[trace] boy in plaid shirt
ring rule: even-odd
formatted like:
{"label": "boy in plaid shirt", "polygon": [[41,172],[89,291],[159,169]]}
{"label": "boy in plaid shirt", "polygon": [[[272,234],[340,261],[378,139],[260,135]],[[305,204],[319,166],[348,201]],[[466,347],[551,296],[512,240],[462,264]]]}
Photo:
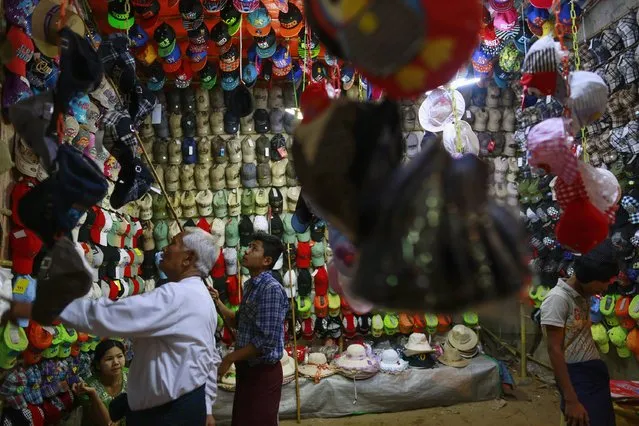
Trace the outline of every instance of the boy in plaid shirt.
{"label": "boy in plaid shirt", "polygon": [[235,350],[224,357],[218,369],[218,376],[223,376],[234,362],[236,369],[236,386],[232,419],[232,426],[256,425],[273,426],[278,425],[278,414],[283,376],[280,362],[284,348],[284,323],[289,304],[284,288],[274,277],[271,271],[283,251],[283,245],[277,237],[263,233],[256,232],[241,263],[249,270],[251,277],[244,287],[243,297],[237,314],[229,309],[220,301],[218,292],[214,289],[210,290],[218,310],[222,314],[227,325],[237,330],[235,346]]}

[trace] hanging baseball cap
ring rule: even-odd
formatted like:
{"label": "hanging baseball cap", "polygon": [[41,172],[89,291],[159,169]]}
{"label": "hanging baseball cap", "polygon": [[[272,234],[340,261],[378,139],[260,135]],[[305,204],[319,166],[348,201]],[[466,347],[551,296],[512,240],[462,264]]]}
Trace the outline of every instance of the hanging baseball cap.
{"label": "hanging baseball cap", "polygon": [[328,70],[326,66],[323,62],[319,61],[314,61],[311,73],[313,81],[317,82],[321,82],[326,80],[329,78],[329,74]]}
{"label": "hanging baseball cap", "polygon": [[274,54],[271,59],[275,67],[282,69],[288,67],[292,62],[290,53],[286,47],[282,45],[278,45]]}
{"label": "hanging baseball cap", "polygon": [[139,24],[135,24],[130,27],[128,31],[128,37],[136,48],[140,48],[146,45],[150,39],[147,33]]}
{"label": "hanging baseball cap", "polygon": [[3,62],[7,69],[13,73],[23,77],[27,75],[27,64],[32,60],[34,52],[34,45],[32,40],[24,31],[21,27],[16,26],[12,26],[7,33],[5,42],[0,50]]}
{"label": "hanging baseball cap", "polygon": [[203,25],[203,8],[200,0],[182,0],[179,4],[179,8],[182,19],[183,28],[188,31],[196,29]]}
{"label": "hanging baseball cap", "polygon": [[163,88],[166,81],[166,76],[164,71],[162,67],[158,62],[154,62],[151,66],[145,69],[145,73],[147,77],[147,87],[148,89],[156,92],[161,90]]}
{"label": "hanging baseball cap", "polygon": [[241,14],[233,5],[229,0],[226,5],[220,13],[221,20],[228,25],[228,30],[230,35],[235,35],[239,30],[242,18]]}
{"label": "hanging baseball cap", "polygon": [[33,58],[28,64],[27,69],[27,78],[31,86],[32,87],[39,90],[46,90],[55,88],[60,70],[55,61],[43,55],[39,55]]}
{"label": "hanging baseball cap", "polygon": [[135,13],[138,15],[137,21],[142,28],[146,30],[149,30],[156,26],[159,19],[160,5],[158,0],[153,0],[142,6],[134,6]]}
{"label": "hanging baseball cap", "polygon": [[[59,37],[57,24],[61,19],[61,0],[42,0],[36,6],[31,16],[32,36],[35,45],[41,53],[50,58],[55,58],[59,52]],[[79,35],[84,37],[86,33],[86,27],[82,18],[67,8],[65,20],[65,27]]]}
{"label": "hanging baseball cap", "polygon": [[210,31],[210,38],[219,48],[225,45],[231,40],[231,36],[229,32],[229,26],[224,21],[220,20],[217,24],[212,27]]}
{"label": "hanging baseball cap", "polygon": [[319,55],[321,47],[319,37],[316,31],[312,31],[310,39],[308,37],[307,31],[303,31],[299,41],[298,50],[299,57],[304,59],[308,56],[310,51],[310,58],[315,58]]}
{"label": "hanging baseball cap", "polygon": [[193,75],[193,71],[190,65],[186,62],[182,61],[180,68],[176,71],[175,76],[175,86],[179,89],[184,89],[190,86],[192,79]]}
{"label": "hanging baseball cap", "polygon": [[200,70],[199,74],[201,86],[207,90],[211,90],[215,85],[217,81],[217,71],[214,65],[209,62],[206,63],[204,67]]}
{"label": "hanging baseball cap", "polygon": [[201,70],[205,66],[208,61],[208,51],[205,49],[201,51],[197,51],[194,44],[190,44],[187,50],[186,54],[189,59],[191,71],[197,72]]}
{"label": "hanging baseball cap", "polygon": [[168,56],[175,50],[176,46],[176,35],[174,29],[170,25],[164,22],[155,29],[154,34],[154,39],[158,46],[158,52],[159,56],[164,58]]}
{"label": "hanging baseball cap", "polygon": [[252,12],[247,15],[247,19],[249,24],[247,28],[248,32],[253,36],[262,36],[266,35],[270,32],[271,28],[271,19],[267,9],[262,3],[260,6]]}
{"label": "hanging baseball cap", "polygon": [[282,37],[287,38],[292,38],[297,37],[304,26],[304,21],[303,16],[299,8],[294,3],[288,3],[288,10],[279,12],[280,31],[279,32]]}
{"label": "hanging baseball cap", "polygon": [[257,54],[260,58],[264,59],[272,57],[276,50],[277,45],[276,42],[276,36],[275,32],[272,28],[271,30],[266,36],[256,37],[254,38],[257,46],[256,49]]}
{"label": "hanging baseball cap", "polygon": [[127,0],[110,0],[108,3],[108,11],[107,20],[110,26],[116,29],[127,30],[133,25],[135,20],[129,4]]}
{"label": "hanging baseball cap", "polygon": [[252,63],[248,63],[243,69],[242,76],[243,81],[247,88],[250,88],[256,85],[258,74],[256,67]]}
{"label": "hanging baseball cap", "polygon": [[342,84],[342,90],[349,90],[353,86],[355,79],[355,70],[352,64],[346,63],[341,66],[340,72],[340,77]]}
{"label": "hanging baseball cap", "polygon": [[26,99],[34,95],[26,78],[15,74],[8,74],[5,78],[5,82],[2,91],[2,108],[8,108],[21,100]]}
{"label": "hanging baseball cap", "polygon": [[[187,34],[191,45],[195,45],[199,46],[204,45],[210,40],[210,34],[208,28],[204,25],[200,25],[199,27],[192,30],[189,30]],[[207,50],[207,46],[203,46],[201,50]]]}
{"label": "hanging baseball cap", "polygon": [[219,65],[221,70],[224,72],[230,72],[235,71],[239,69],[240,61],[240,54],[238,46],[232,43],[227,51],[220,55],[220,61]]}
{"label": "hanging baseball cap", "polygon": [[240,13],[249,14],[257,9],[260,5],[260,0],[233,0],[233,5]]}
{"label": "hanging baseball cap", "polygon": [[227,0],[203,0],[202,5],[206,12],[210,13],[214,13],[219,12],[226,6],[227,2]]}
{"label": "hanging baseball cap", "polygon": [[162,65],[165,72],[171,74],[176,72],[181,67],[182,63],[182,54],[180,48],[180,46],[176,44],[171,52],[166,56],[161,59]]}
{"label": "hanging baseball cap", "polygon": [[222,72],[221,79],[221,86],[223,90],[228,92],[233,90],[239,86],[240,80],[239,73],[239,69],[231,72]]}

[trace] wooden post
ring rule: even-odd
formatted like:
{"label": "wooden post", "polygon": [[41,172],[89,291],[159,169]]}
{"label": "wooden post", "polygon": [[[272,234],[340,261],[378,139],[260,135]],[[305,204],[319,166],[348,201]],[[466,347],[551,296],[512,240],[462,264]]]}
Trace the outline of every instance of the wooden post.
{"label": "wooden post", "polygon": [[[292,267],[290,253],[287,251],[288,271],[289,276],[290,306],[292,317],[292,332],[294,348],[293,349],[293,355],[295,370],[296,405],[297,423],[301,423],[301,403],[300,399],[299,376],[298,370],[297,349],[297,342],[295,326],[296,326],[296,321],[295,302],[293,294],[292,277]],[[288,250],[288,243],[287,245],[287,250]]]}

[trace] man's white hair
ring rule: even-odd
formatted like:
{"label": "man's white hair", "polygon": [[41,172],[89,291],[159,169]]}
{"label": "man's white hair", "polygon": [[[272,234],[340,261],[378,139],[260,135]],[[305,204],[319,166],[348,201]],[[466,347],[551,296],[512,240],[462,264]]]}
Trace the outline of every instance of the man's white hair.
{"label": "man's white hair", "polygon": [[202,277],[208,276],[219,255],[220,248],[216,243],[215,237],[200,228],[189,227],[184,230],[183,243],[186,248],[195,252],[197,260],[195,265]]}

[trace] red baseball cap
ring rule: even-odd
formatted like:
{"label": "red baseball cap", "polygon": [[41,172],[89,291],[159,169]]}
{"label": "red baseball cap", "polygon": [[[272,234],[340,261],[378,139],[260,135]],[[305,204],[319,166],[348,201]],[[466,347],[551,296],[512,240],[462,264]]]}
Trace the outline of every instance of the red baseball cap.
{"label": "red baseball cap", "polygon": [[201,217],[197,224],[197,227],[203,230],[208,233],[212,232],[211,231],[211,226],[207,220],[205,219],[207,218]]}
{"label": "red baseball cap", "polygon": [[13,270],[16,274],[23,275],[30,275],[33,271],[33,260],[40,251],[42,247],[42,242],[38,236],[33,232],[25,228],[20,228],[10,234],[10,245],[12,253]]}
{"label": "red baseball cap", "polygon": [[6,43],[3,47],[3,53],[7,52],[7,57],[10,58],[5,64],[6,68],[13,73],[22,77],[26,77],[26,64],[32,59],[34,52],[34,45],[32,40],[24,31],[20,26],[12,26],[8,32]]}
{"label": "red baseball cap", "polygon": [[240,299],[239,283],[237,275],[232,275],[227,277],[226,283],[227,287],[227,293],[229,298],[229,302],[233,305],[236,306],[240,305],[241,300]]}
{"label": "red baseball cap", "polygon": [[14,224],[20,227],[25,227],[21,220],[18,213],[18,206],[21,199],[27,193],[38,184],[37,180],[35,178],[31,178],[25,177],[15,184],[11,194],[11,201],[12,219]]}
{"label": "red baseball cap", "polygon": [[296,262],[297,267],[303,269],[309,268],[311,264],[311,248],[309,242],[299,242],[297,247]]}
{"label": "red baseball cap", "polygon": [[214,278],[223,278],[225,275],[225,260],[222,251],[221,247],[220,249],[220,253],[215,264],[214,265],[211,272],[211,276]]}
{"label": "red baseball cap", "polygon": [[[316,295],[326,296],[329,286],[328,274],[326,268],[323,266],[318,268],[315,272],[314,277],[314,283],[315,291]],[[298,258],[299,256],[299,250],[298,252]]]}

